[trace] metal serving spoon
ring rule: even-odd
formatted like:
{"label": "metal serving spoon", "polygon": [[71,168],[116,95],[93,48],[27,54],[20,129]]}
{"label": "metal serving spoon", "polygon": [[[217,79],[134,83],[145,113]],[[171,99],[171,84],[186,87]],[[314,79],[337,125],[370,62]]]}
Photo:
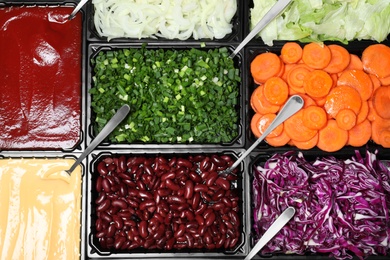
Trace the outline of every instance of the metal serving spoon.
{"label": "metal serving spoon", "polygon": [[292,95],[287,101],[275,118],[268,127],[258,139],[234,162],[234,164],[225,170],[220,172],[220,174],[228,174],[232,172],[249,154],[264,138],[278,126],[290,117],[296,113],[302,108],[304,104],[304,100],[298,95]]}
{"label": "metal serving spoon", "polygon": [[87,0],[81,0],[79,3],[68,17],[68,20],[72,20],[80,9],[89,1]]}
{"label": "metal serving spoon", "polygon": [[249,260],[253,258],[274,236],[287,224],[294,215],[295,213],[295,208],[293,207],[288,207],[274,222],[267,230],[264,234],[249,253],[245,258],[244,260]]}
{"label": "metal serving spoon", "polygon": [[286,8],[292,0],[278,0],[265,15],[257,24],[253,29],[239,45],[235,50],[230,56],[230,58],[233,58],[244,46],[262,30]]}
{"label": "metal serving spoon", "polygon": [[93,149],[103,141],[123,120],[126,117],[130,110],[130,107],[127,105],[123,105],[116,113],[108,122],[101,131],[95,138],[91,143],[85,150],[71,167],[69,170],[65,170],[66,173],[70,175],[74,170],[84,159],[87,155],[91,153]]}

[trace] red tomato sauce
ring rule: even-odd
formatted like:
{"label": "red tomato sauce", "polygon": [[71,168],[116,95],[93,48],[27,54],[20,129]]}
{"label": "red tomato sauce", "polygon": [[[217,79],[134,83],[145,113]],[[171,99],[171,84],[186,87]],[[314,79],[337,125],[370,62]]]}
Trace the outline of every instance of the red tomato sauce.
{"label": "red tomato sauce", "polygon": [[6,7],[0,8],[0,149],[73,149],[80,140],[81,120],[81,87],[82,27],[81,14],[77,15],[72,21],[66,20],[72,9],[68,7],[32,7],[21,6],[17,7]]}

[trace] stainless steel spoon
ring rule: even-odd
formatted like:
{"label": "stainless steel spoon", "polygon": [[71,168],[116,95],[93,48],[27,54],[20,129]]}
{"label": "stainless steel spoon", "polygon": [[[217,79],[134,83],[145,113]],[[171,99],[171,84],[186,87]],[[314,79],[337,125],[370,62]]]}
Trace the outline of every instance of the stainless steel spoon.
{"label": "stainless steel spoon", "polygon": [[225,170],[220,172],[220,174],[228,174],[232,172],[249,154],[264,138],[278,126],[302,108],[304,104],[304,100],[298,95],[293,95],[287,101],[275,118],[268,127],[258,139],[236,160],[234,164]]}
{"label": "stainless steel spoon", "polygon": [[286,8],[292,0],[278,0],[265,15],[257,24],[253,29],[239,45],[235,50],[230,56],[230,58],[232,58],[253,38],[262,30]]}
{"label": "stainless steel spoon", "polygon": [[293,207],[288,207],[287,209],[282,212],[282,213],[267,230],[264,234],[249,253],[245,258],[245,260],[249,260],[253,258],[274,236],[287,224],[294,215],[295,213],[295,208]]}
{"label": "stainless steel spoon", "polygon": [[77,13],[88,1],[89,0],[81,0],[79,3],[68,17],[68,20],[70,20],[74,18]]}
{"label": "stainless steel spoon", "polygon": [[74,170],[84,159],[87,155],[91,153],[93,149],[103,141],[123,120],[126,117],[130,110],[130,107],[127,105],[123,105],[116,113],[108,122],[101,131],[95,138],[91,143],[85,150],[71,167],[70,169],[65,171],[66,173],[70,175]]}

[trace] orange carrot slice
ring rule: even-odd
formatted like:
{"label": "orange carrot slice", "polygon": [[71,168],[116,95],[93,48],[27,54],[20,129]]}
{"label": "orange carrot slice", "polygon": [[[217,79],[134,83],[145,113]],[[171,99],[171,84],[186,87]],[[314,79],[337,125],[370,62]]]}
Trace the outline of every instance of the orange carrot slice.
{"label": "orange carrot slice", "polygon": [[311,129],[318,130],[322,128],[326,125],[327,121],[327,115],[325,111],[322,107],[316,106],[310,106],[308,107],[303,109],[303,125]]}
{"label": "orange carrot slice", "polygon": [[384,86],[390,85],[390,76],[383,78],[379,78],[381,85],[386,85]]}
{"label": "orange carrot slice", "polygon": [[265,140],[269,145],[276,147],[280,147],[285,145],[288,144],[291,139],[290,138],[286,133],[287,132],[283,129],[282,133],[279,135],[275,137],[266,136]]}
{"label": "orange carrot slice", "polygon": [[307,141],[314,137],[315,135],[318,131],[316,130],[311,129],[305,126],[303,122],[303,110],[301,110],[297,112],[297,113],[293,115],[284,122],[284,128],[287,134],[292,140],[301,141]]}
{"label": "orange carrot slice", "polygon": [[390,119],[390,110],[388,106],[390,103],[390,86],[382,86],[375,90],[372,98],[373,106],[377,114],[381,117],[385,119]]}
{"label": "orange carrot slice", "polygon": [[[262,115],[258,122],[258,127],[260,134],[263,134],[275,118],[276,116],[276,114],[270,113],[268,114]],[[268,136],[273,137],[275,137],[281,134],[283,130],[283,124],[280,124],[272,131],[268,134]]]}
{"label": "orange carrot slice", "polygon": [[253,134],[256,138],[259,138],[261,135],[259,128],[259,122],[262,116],[261,114],[257,113],[255,113],[252,118],[251,120],[250,127]]}
{"label": "orange carrot slice", "polygon": [[380,80],[376,75],[372,74],[368,74],[370,77],[373,84],[373,92],[382,85],[381,81]]}
{"label": "orange carrot slice", "polygon": [[284,63],[288,64],[297,63],[302,57],[302,52],[303,52],[302,48],[298,43],[294,42],[287,42],[282,46],[281,53],[281,58]]}
{"label": "orange carrot slice", "polygon": [[337,151],[341,149],[347,144],[348,138],[348,131],[342,129],[338,126],[336,121],[333,119],[329,119],[325,127],[320,130],[319,131],[319,139],[317,145],[318,148],[324,151],[329,152],[333,152]]}
{"label": "orange carrot slice", "polygon": [[369,46],[365,48],[362,54],[362,61],[364,70],[369,73],[376,75],[380,78],[384,78],[390,76],[390,47],[384,44],[378,44],[374,44]]}
{"label": "orange carrot slice", "polygon": [[330,63],[331,57],[331,52],[328,46],[324,44],[320,43],[310,42],[312,43],[306,44],[303,48],[302,59],[304,63],[308,65],[310,67],[316,69],[324,69]]}
{"label": "orange carrot slice", "polygon": [[347,86],[338,86],[332,89],[326,98],[324,106],[325,110],[332,118],[336,118],[337,113],[342,109],[347,108],[352,109],[356,115],[358,113],[361,107],[361,103],[362,103],[360,95],[357,90],[351,87]]}
{"label": "orange carrot slice", "polygon": [[329,73],[337,73],[341,72],[347,68],[350,63],[350,54],[347,49],[339,45],[334,44],[328,45],[328,46],[331,52],[331,59],[328,65],[323,70]]}
{"label": "orange carrot slice", "polygon": [[265,98],[268,102],[274,105],[283,105],[286,101],[288,97],[289,93],[288,92],[288,86],[287,84],[282,78],[278,77],[270,77],[264,84],[264,90],[263,88]]}
{"label": "orange carrot slice", "polygon": [[370,140],[371,136],[371,132],[372,130],[370,121],[366,119],[360,123],[354,126],[353,128],[348,131],[348,140],[347,144],[354,147],[359,147],[364,145]]}
{"label": "orange carrot slice", "polygon": [[251,98],[250,103],[253,110],[257,113],[262,114],[275,113],[279,111],[280,107],[281,106],[274,105],[268,102],[265,97],[263,92],[264,86],[265,85],[259,85],[254,91],[251,96]]}
{"label": "orange carrot slice", "polygon": [[306,75],[304,79],[303,86],[305,91],[308,95],[312,97],[317,98],[325,97],[329,92],[333,84],[333,81],[330,75],[326,72],[322,70],[313,70]]}
{"label": "orange carrot slice", "polygon": [[349,130],[353,128],[356,124],[357,120],[357,116],[356,115],[351,109],[345,108],[346,109],[342,109],[337,113],[336,117],[336,121],[339,127],[344,130]]}
{"label": "orange carrot slice", "polygon": [[298,93],[305,93],[305,91],[303,87],[304,80],[306,76],[312,69],[307,66],[308,65],[302,64],[298,64],[296,65],[290,69],[287,75],[287,81],[290,88],[291,88]]}
{"label": "orange carrot slice", "polygon": [[313,148],[317,145],[319,138],[319,134],[317,133],[314,137],[307,141],[303,142],[298,141],[294,140],[292,140],[293,145],[300,149],[305,150],[311,149]]}
{"label": "orange carrot slice", "polygon": [[347,70],[353,70],[351,69],[358,70],[363,70],[363,64],[359,56],[355,54],[350,54],[350,61],[349,65],[344,69]]}
{"label": "orange carrot slice", "polygon": [[265,52],[267,53],[262,53],[256,56],[253,60],[250,65],[250,68],[251,74],[255,82],[259,84],[261,83],[265,83],[265,82],[268,78],[273,77],[278,75],[282,67],[282,62],[280,58],[275,54],[271,52]]}
{"label": "orange carrot slice", "polygon": [[[380,117],[378,117],[373,121],[371,123],[372,132],[371,137],[374,142],[386,148],[390,148],[388,143],[388,139],[387,137],[390,130],[390,119],[384,119]],[[384,135],[384,137],[381,136]]]}
{"label": "orange carrot slice", "polygon": [[369,75],[363,71],[361,70],[346,70],[341,73],[338,79],[337,84],[338,85],[343,85],[352,87],[356,89],[359,93],[363,102],[367,100],[371,97],[373,90],[373,84],[371,79]]}
{"label": "orange carrot slice", "polygon": [[369,112],[369,108],[368,101],[363,101],[359,113],[357,115],[356,123],[359,124],[364,121],[367,117]]}

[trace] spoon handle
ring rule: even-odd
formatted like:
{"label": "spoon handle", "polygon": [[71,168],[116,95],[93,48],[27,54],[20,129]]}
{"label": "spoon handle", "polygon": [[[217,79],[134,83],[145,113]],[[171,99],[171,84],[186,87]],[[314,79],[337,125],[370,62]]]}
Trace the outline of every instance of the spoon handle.
{"label": "spoon handle", "polygon": [[303,99],[298,95],[292,95],[275,118],[258,139],[252,145],[252,146],[247,149],[235,162],[228,170],[231,171],[235,169],[247,156],[265,137],[279,125],[301,109],[303,107],[304,103]]}
{"label": "spoon handle", "polygon": [[249,260],[253,258],[274,236],[285,226],[294,215],[295,213],[295,208],[293,207],[288,207],[274,222],[267,230],[246,257],[245,260]]}
{"label": "spoon handle", "polygon": [[230,58],[233,58],[244,46],[262,30],[275,18],[285,9],[292,0],[278,0],[265,15],[257,24],[253,29],[240,44],[230,56]]}
{"label": "spoon handle", "polygon": [[69,175],[73,171],[82,160],[98,145],[117,127],[122,120],[126,117],[130,110],[130,107],[127,105],[123,105],[116,113],[108,122],[101,131],[95,138],[91,143],[80,156],[68,171]]}
{"label": "spoon handle", "polygon": [[68,17],[68,20],[70,20],[74,18],[79,10],[85,5],[88,0],[81,0],[79,3]]}

